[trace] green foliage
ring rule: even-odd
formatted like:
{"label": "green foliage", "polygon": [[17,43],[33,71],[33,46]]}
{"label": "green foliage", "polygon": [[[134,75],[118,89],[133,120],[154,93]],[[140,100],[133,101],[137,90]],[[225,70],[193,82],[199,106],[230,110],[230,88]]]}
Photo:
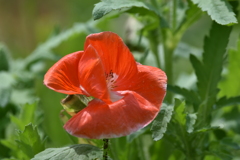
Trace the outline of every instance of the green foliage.
{"label": "green foliage", "polygon": [[188,115],[187,113],[186,122],[187,132],[190,133],[192,133],[194,130],[194,126],[197,118],[197,114],[195,113],[189,113]]}
{"label": "green foliage", "polygon": [[175,93],[178,94],[182,95],[186,100],[187,101],[193,104],[198,104],[196,105],[200,104],[200,100],[199,96],[195,91],[186,89],[184,88],[180,88],[182,87],[176,86],[168,85],[167,90]]}
{"label": "green foliage", "polygon": [[[213,23],[212,29],[211,29],[209,37],[206,37],[204,41],[203,63],[199,65],[199,62],[192,62],[194,68],[198,79],[198,87],[199,93],[202,99],[208,99],[212,97],[215,97],[217,92],[216,88],[221,76],[222,67],[224,59],[224,56],[228,42],[228,38],[231,31],[231,27],[222,26],[217,24],[218,23]],[[221,33],[223,34],[218,34]]]}
{"label": "green foliage", "polygon": [[[173,114],[164,137],[168,142],[169,143],[171,143],[174,147],[173,149],[180,151],[182,153],[180,157],[182,156],[186,158],[190,158],[194,152],[194,149],[190,147],[190,144],[192,135],[188,133],[190,132],[190,133],[194,132],[194,127],[196,116],[193,116],[193,114],[189,114],[186,110],[186,105],[184,101],[180,101],[179,99],[175,99],[175,102]],[[177,159],[179,158],[179,154],[174,154],[171,156]]]}
{"label": "green foliage", "polygon": [[[197,85],[198,89],[198,93],[201,98],[202,103],[200,108],[199,109],[199,113],[200,119],[205,119],[198,123],[208,123],[210,122],[209,118],[212,108],[212,107],[216,101],[216,97],[219,90],[217,88],[218,82],[220,81],[224,56],[228,42],[228,38],[230,34],[231,30],[231,27],[223,26],[216,24],[218,23],[213,23],[212,28],[210,31],[209,37],[205,37],[204,43],[203,62],[200,62],[197,58],[192,55],[190,57],[191,62],[195,71],[198,81]],[[218,33],[223,33],[221,34]],[[207,121],[205,122],[202,121]]]}
{"label": "green foliage", "polygon": [[[12,154],[11,155],[16,158],[19,159],[27,160],[31,158],[36,154],[41,151],[44,150],[44,146],[45,140],[41,139],[37,130],[37,128],[32,125],[31,122],[38,123],[38,118],[40,118],[36,116],[36,112],[37,102],[36,102],[32,104],[27,104],[22,106],[21,111],[18,116],[12,115],[10,115],[10,119],[12,123],[13,124],[9,125],[5,132],[7,133],[7,138],[0,141],[2,145],[3,145],[8,148],[11,149]],[[16,133],[16,129],[17,131],[17,136]]]}
{"label": "green foliage", "polygon": [[186,15],[185,22],[186,20],[185,24],[186,23],[185,25],[189,25],[188,26],[200,18],[201,14],[199,13],[201,12],[199,8],[190,1],[192,0],[188,0],[188,3],[189,7],[186,11]]}
{"label": "green foliage", "polygon": [[173,106],[170,105],[168,106],[164,104],[163,104],[161,108],[161,111],[160,112],[153,122],[152,127],[151,125],[152,136],[155,141],[156,141],[160,140],[163,136],[167,129],[167,126],[171,119],[172,114],[173,110]]}
{"label": "green foliage", "polygon": [[0,107],[5,107],[8,103],[10,99],[11,92],[10,88],[1,88],[0,91]]}
{"label": "green foliage", "polygon": [[38,154],[33,158],[31,160],[53,160],[68,159],[75,160],[79,160],[79,159],[83,160],[87,160],[102,159],[102,151],[98,148],[94,146],[86,144],[76,144],[78,145],[67,146],[69,147],[57,148],[49,148]]}
{"label": "green foliage", "polygon": [[27,157],[31,158],[35,156],[34,155],[44,150],[45,148],[45,140],[47,139],[43,140],[41,139],[37,130],[36,126],[31,125],[33,124],[28,124],[27,126],[26,124],[24,131],[18,131],[18,140],[16,140],[17,143],[19,148],[20,148],[23,153],[27,155]]}
{"label": "green foliage", "polygon": [[227,98],[225,96],[221,98],[216,102],[216,108],[219,108],[227,106],[238,105],[240,104],[240,96],[233,97]]}
{"label": "green foliage", "polygon": [[239,39],[237,43],[237,47],[238,48],[229,50],[228,57],[228,61],[229,61],[227,70],[228,70],[227,74],[225,75],[223,80],[220,82],[219,87],[221,88],[220,95],[222,96],[226,95],[228,97],[234,96],[238,96],[240,92],[240,84],[239,82],[240,76],[239,72],[240,68],[240,63],[238,63],[240,60],[240,41]]}
{"label": "green foliage", "polygon": [[131,1],[125,0],[121,1],[113,0],[102,0],[102,1],[96,4],[93,11],[93,16],[94,20],[100,19],[101,18],[107,14],[113,11],[125,11],[135,7],[138,9],[135,11],[146,14],[153,13],[160,16],[158,11],[154,9],[151,5],[145,3],[145,2],[130,0]]}
{"label": "green foliage", "polygon": [[10,115],[10,118],[12,122],[16,125],[19,130],[24,130],[26,124],[28,124],[35,121],[35,111],[37,106],[37,102],[36,102],[32,104],[24,104],[26,105],[22,106],[21,111],[19,115],[19,116]]}
{"label": "green foliage", "polygon": [[192,0],[194,4],[197,4],[199,8],[201,8],[202,11],[207,11],[208,15],[210,15],[212,19],[216,21],[218,23],[224,25],[232,24],[237,23],[236,15],[235,14],[232,9],[232,7],[229,3],[228,1],[224,0]]}

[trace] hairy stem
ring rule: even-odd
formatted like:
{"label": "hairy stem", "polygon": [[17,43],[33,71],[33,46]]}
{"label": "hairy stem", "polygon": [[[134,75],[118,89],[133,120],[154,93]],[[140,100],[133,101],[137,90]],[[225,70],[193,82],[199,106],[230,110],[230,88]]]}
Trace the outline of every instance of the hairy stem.
{"label": "hairy stem", "polygon": [[108,151],[109,143],[109,139],[103,139],[104,144],[103,145],[103,160],[108,160]]}

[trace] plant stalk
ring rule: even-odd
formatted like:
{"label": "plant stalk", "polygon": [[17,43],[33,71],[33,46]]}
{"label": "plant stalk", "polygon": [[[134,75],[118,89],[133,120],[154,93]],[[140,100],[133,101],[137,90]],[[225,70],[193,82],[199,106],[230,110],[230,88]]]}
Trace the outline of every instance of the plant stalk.
{"label": "plant stalk", "polygon": [[103,145],[103,160],[108,160],[108,151],[109,143],[109,139],[103,139],[104,144]]}

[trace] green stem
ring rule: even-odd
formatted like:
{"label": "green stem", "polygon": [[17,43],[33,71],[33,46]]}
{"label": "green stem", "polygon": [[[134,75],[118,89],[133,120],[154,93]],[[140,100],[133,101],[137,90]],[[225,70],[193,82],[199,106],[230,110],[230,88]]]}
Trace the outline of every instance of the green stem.
{"label": "green stem", "polygon": [[177,0],[173,0],[172,13],[172,30],[175,31],[176,27],[176,23],[177,23],[176,21],[177,17],[176,19],[177,13],[176,15],[177,4]]}
{"label": "green stem", "polygon": [[144,153],[146,153],[144,151],[142,142],[140,138],[136,138],[136,143],[137,149],[139,153],[139,159],[142,160],[147,159]]}
{"label": "green stem", "polygon": [[158,31],[156,30],[154,30],[150,32],[148,38],[150,42],[150,47],[155,57],[155,58],[157,65],[158,68],[161,68],[161,65],[159,57],[159,52],[158,47],[159,43],[157,39],[156,38],[157,33],[158,35]]}
{"label": "green stem", "polygon": [[103,139],[104,144],[103,145],[103,160],[108,160],[108,151],[109,143],[109,139]]}
{"label": "green stem", "polygon": [[[175,43],[175,39],[170,36],[172,36],[169,30],[165,29],[161,29],[162,37],[163,46],[164,52],[164,70],[167,76],[168,80],[167,84],[173,84],[173,52],[176,46],[175,46],[178,41],[176,42]],[[169,103],[173,102],[172,101],[172,93],[168,92],[165,98],[165,100]]]}
{"label": "green stem", "polygon": [[154,54],[156,61],[158,69],[159,68],[161,68],[161,63],[160,62],[158,50],[158,46],[156,45],[155,44],[152,48],[152,50]]}

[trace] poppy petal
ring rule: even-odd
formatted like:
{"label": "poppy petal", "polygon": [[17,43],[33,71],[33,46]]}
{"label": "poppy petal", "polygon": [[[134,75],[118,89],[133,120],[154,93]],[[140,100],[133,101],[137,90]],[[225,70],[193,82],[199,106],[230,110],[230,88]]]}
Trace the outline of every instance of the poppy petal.
{"label": "poppy petal", "polygon": [[110,138],[125,136],[134,132],[142,128],[151,122],[156,116],[159,111],[159,105],[157,107],[148,101],[143,97],[136,92],[128,91],[122,91],[117,93],[125,97],[113,103],[108,105],[102,101],[97,99],[92,100],[88,105],[88,106],[79,112],[68,121],[63,127],[71,134],[78,137],[95,139]]}
{"label": "poppy petal", "polygon": [[132,54],[124,43],[122,39],[116,34],[111,32],[102,32],[100,33],[92,34],[87,37],[86,40],[84,48],[86,49],[89,45],[91,45],[95,48],[99,55],[103,63],[105,72],[108,74],[111,72],[115,73],[118,77],[117,81],[116,82],[116,89],[123,88],[127,88],[128,84],[131,82],[133,77],[137,75],[137,70],[136,63]]}
{"label": "poppy petal", "polygon": [[138,74],[136,79],[132,82],[131,87],[128,88],[128,89],[136,92],[152,103],[157,106],[160,106],[164,98],[166,93],[167,83],[167,77],[165,73],[166,72],[164,72],[158,68],[150,66],[142,65],[139,64],[137,65],[138,69]]}
{"label": "poppy petal", "polygon": [[47,72],[44,77],[44,84],[49,88],[57,92],[63,93],[66,94],[83,94],[79,86],[80,86],[78,78],[78,67],[79,61],[82,55],[83,55],[83,51],[78,51],[80,52],[75,52],[67,55],[62,58],[51,67]]}
{"label": "poppy petal", "polygon": [[85,94],[85,95],[94,97],[102,100],[106,102],[111,103],[109,96],[106,80],[105,74],[101,60],[98,55],[95,49],[94,49],[90,44],[86,50],[85,50],[83,55],[80,61],[78,69],[79,69],[79,73],[80,87]]}

